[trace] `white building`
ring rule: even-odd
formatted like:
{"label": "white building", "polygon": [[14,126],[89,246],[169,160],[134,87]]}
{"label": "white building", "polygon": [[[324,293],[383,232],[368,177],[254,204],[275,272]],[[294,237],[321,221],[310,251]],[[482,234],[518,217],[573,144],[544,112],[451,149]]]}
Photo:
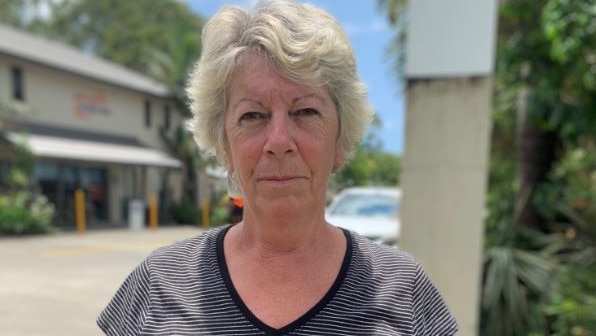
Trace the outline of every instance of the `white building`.
{"label": "white building", "polygon": [[0,181],[6,181],[14,150],[13,142],[24,136],[36,158],[34,184],[57,206],[56,224],[64,228],[74,227],[74,190],[82,187],[86,192],[88,224],[96,226],[122,225],[127,222],[129,201],[134,198],[147,201],[151,194],[159,197],[160,215],[166,215],[167,200],[178,201],[181,197],[181,177],[184,172],[181,162],[168,154],[160,135],[161,129],[171,133],[182,122],[180,114],[175,111],[166,87],[147,77],[110,62],[87,55],[76,49],[5,26],[0,24],[0,101],[22,103],[34,113],[23,118],[0,118]]}

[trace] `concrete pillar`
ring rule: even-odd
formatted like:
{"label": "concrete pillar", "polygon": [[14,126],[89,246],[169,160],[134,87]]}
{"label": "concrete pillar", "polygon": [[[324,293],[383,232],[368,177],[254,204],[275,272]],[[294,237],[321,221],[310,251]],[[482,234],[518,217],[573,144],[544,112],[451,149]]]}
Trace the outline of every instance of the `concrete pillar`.
{"label": "concrete pillar", "polygon": [[408,22],[406,56],[407,100],[405,143],[402,177],[403,199],[401,209],[402,231],[399,247],[410,252],[422,265],[445,299],[458,321],[461,336],[477,335],[479,311],[484,228],[485,197],[488,174],[492,81],[497,24],[498,0],[416,0],[408,2]]}
{"label": "concrete pillar", "polygon": [[484,228],[484,208],[488,166],[492,86],[490,76],[420,80],[409,79],[407,87],[407,104],[405,144],[402,178],[403,199],[401,209],[402,232],[399,244],[400,248],[411,253],[422,265],[441,293],[460,324],[460,335],[477,335],[478,325],[480,282]]}

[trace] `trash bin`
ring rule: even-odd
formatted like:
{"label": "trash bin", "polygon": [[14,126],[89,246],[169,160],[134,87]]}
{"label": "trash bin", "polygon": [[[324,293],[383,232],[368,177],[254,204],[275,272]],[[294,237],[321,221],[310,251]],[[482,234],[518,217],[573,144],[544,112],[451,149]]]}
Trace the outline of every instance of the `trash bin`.
{"label": "trash bin", "polygon": [[144,226],[145,220],[145,205],[143,201],[138,199],[134,199],[129,201],[129,210],[128,215],[129,225],[129,229],[134,230],[142,230]]}

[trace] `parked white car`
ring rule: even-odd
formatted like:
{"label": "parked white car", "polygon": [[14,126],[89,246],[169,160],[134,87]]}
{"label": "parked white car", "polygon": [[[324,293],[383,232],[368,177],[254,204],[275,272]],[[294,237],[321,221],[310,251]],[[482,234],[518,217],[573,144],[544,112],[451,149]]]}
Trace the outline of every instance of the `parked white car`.
{"label": "parked white car", "polygon": [[332,224],[355,232],[374,241],[386,244],[392,245],[396,243],[399,237],[400,229],[400,223],[398,217],[398,212],[401,195],[400,189],[387,187],[355,187],[345,189],[336,195],[326,210],[326,220]]}

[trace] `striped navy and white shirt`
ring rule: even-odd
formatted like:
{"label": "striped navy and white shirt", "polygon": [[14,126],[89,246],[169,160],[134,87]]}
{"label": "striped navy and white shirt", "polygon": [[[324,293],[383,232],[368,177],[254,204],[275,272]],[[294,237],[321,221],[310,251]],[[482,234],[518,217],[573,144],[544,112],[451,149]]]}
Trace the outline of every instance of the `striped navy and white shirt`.
{"label": "striped navy and white shirt", "polygon": [[108,335],[286,335],[290,336],[315,335],[453,335],[457,330],[457,325],[438,292],[420,267],[409,254],[370,241],[353,233],[345,231],[349,243],[342,266],[334,285],[316,306],[292,323],[280,329],[274,329],[259,321],[243,303],[232,285],[223,254],[223,238],[229,227],[210,230],[199,236],[156,250],[130,274],[98,319],[98,325]]}

